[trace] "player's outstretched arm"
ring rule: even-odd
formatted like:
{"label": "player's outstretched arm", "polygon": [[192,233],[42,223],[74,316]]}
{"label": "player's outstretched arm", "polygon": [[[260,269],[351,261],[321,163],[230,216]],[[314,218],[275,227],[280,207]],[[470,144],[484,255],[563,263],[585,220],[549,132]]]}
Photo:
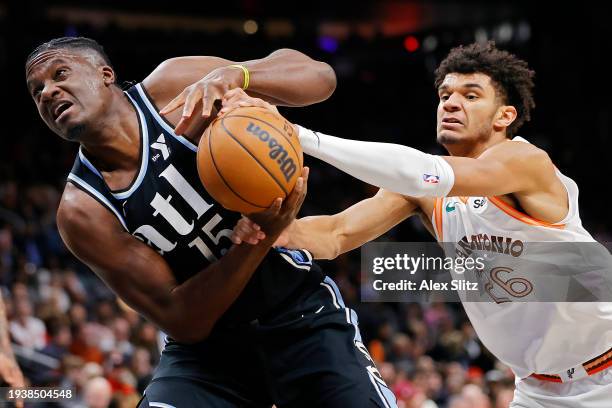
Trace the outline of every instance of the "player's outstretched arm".
{"label": "player's outstretched arm", "polygon": [[[166,60],[159,66],[144,80],[143,84],[163,114],[170,120],[176,119],[176,134],[182,134],[197,117],[208,118],[211,114],[214,102],[220,99],[229,90],[235,88],[245,88],[250,95],[259,97],[275,105],[296,106],[303,106],[326,100],[336,88],[336,79],[334,71],[328,64],[314,60],[302,53],[291,49],[280,49],[261,59],[237,62],[217,57],[203,56],[180,57]],[[174,111],[181,112],[177,119],[171,115]],[[236,65],[244,67],[245,71]]]}
{"label": "player's outstretched arm", "polygon": [[281,231],[293,220],[303,201],[306,189],[305,179],[299,178],[295,189],[282,206],[279,198],[265,214],[260,214],[258,220],[270,231],[269,236],[257,245],[232,246],[226,255],[189,279],[179,284],[163,258],[154,250],[124,230],[115,217],[88,195],[70,184],[66,188],[58,211],[57,222],[60,233],[68,248],[104,280],[127,304],[152,321],[178,341],[185,342],[195,342],[206,338],[219,318],[237,298]]}
{"label": "player's outstretched arm", "polygon": [[[360,202],[337,214],[329,216],[315,216],[305,217],[294,221],[280,236],[275,245],[284,246],[290,248],[308,249],[316,259],[332,259],[341,254],[359,247],[383,234],[416,212],[418,206],[413,200],[398,194],[380,189],[376,195]],[[232,241],[237,244],[244,242],[251,244],[256,244],[266,236],[261,227],[245,216],[237,225],[233,232]]]}
{"label": "player's outstretched arm", "polygon": [[[561,219],[567,211],[567,193],[555,173],[555,168],[547,153],[528,143],[513,141],[506,141],[493,146],[477,158],[430,155],[409,147],[395,144],[358,141],[338,138],[298,127],[301,144],[304,152],[320,159],[365,182],[411,197],[477,196],[495,196],[509,194],[515,194],[524,208],[534,206],[539,215],[545,214],[543,220],[551,219],[555,222]],[[536,201],[545,204],[543,209]]]}

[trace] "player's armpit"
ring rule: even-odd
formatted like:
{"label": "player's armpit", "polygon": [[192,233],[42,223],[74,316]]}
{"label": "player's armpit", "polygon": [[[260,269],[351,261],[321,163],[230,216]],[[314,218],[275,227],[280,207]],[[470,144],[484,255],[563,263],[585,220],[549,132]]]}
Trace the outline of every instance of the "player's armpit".
{"label": "player's armpit", "polygon": [[275,236],[255,246],[233,246],[225,256],[179,285],[165,260],[154,250],[125,231],[117,219],[90,196],[68,183],[60,204],[57,216],[57,222],[60,233],[67,246],[77,257],[91,268],[126,303],[160,327],[176,340],[189,343],[199,341],[207,337],[216,322],[239,295],[254,272],[267,253]]}
{"label": "player's armpit", "polygon": [[416,202],[399,194],[380,189],[376,195],[360,202],[337,214],[330,216],[321,216],[305,217],[298,220],[291,226],[288,247],[308,249],[316,259],[332,259],[343,253],[350,251],[380,236],[417,211],[417,206]]}

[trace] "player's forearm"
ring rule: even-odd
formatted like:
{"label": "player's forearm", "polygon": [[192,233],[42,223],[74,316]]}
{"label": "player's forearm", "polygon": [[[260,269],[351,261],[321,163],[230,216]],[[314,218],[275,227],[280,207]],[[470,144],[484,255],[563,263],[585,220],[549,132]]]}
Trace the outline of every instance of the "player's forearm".
{"label": "player's forearm", "polygon": [[454,178],[452,167],[441,157],[424,153],[409,147],[395,144],[359,141],[339,138],[308,130],[302,127],[298,127],[300,140],[304,153],[320,159],[365,182],[400,194],[415,197],[442,197],[447,195],[453,186]]}
{"label": "player's forearm", "polygon": [[287,248],[305,249],[309,251],[315,259],[332,259],[338,256],[341,252],[341,244],[338,238],[336,227],[336,218],[333,216],[311,216],[295,220],[287,230],[288,238]]}
{"label": "player's forearm", "polygon": [[265,58],[243,63],[248,69],[250,74],[248,91],[267,96],[280,104],[291,106],[304,106],[325,100],[332,94],[336,86],[336,79],[334,71],[328,64],[314,60],[302,53],[291,49],[282,49],[274,52]]}
{"label": "player's forearm", "polygon": [[173,307],[171,315],[161,311],[170,327],[169,334],[177,340],[188,343],[200,341],[206,338],[218,320],[238,297],[268,252],[275,237],[270,237],[256,245],[234,245],[225,256],[172,290],[171,297],[167,303]]}

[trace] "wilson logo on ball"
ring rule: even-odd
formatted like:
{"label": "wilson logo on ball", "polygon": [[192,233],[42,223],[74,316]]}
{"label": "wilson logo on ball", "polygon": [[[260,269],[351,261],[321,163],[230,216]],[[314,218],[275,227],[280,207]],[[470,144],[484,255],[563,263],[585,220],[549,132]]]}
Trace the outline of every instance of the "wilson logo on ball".
{"label": "wilson logo on ball", "polygon": [[294,161],[291,157],[287,157],[289,152],[273,137],[271,137],[270,133],[251,122],[249,122],[246,131],[257,137],[261,142],[266,142],[269,149],[269,157],[275,160],[279,165],[279,167],[286,181],[290,180],[297,170],[297,167]]}

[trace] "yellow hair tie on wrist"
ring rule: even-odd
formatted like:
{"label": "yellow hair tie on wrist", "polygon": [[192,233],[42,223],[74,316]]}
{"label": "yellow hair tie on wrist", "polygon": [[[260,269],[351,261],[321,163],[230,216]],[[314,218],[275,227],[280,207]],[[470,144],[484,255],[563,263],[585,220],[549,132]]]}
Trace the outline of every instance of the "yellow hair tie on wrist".
{"label": "yellow hair tie on wrist", "polygon": [[247,89],[249,85],[250,75],[249,70],[243,65],[237,64],[230,65],[230,67],[234,68],[238,68],[242,70],[244,74],[244,80],[243,84],[242,89],[245,90]]}

